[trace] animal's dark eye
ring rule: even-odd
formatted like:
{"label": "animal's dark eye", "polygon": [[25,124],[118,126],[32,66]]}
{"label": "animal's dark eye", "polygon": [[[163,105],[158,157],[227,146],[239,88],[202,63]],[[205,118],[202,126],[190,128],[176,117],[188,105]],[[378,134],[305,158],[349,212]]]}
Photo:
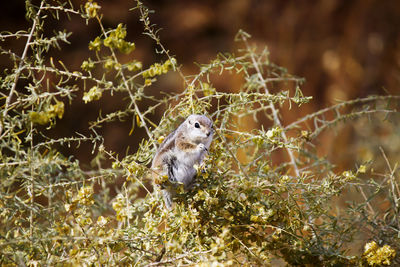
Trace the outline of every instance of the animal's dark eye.
{"label": "animal's dark eye", "polygon": [[199,122],[198,124],[196,121],[195,126],[196,128],[200,128]]}

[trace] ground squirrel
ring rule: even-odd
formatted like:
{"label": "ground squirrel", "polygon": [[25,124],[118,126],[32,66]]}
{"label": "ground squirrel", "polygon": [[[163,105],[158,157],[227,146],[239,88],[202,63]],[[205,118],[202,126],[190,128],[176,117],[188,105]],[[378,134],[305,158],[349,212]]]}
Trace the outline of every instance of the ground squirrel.
{"label": "ground squirrel", "polygon": [[212,120],[204,115],[190,115],[181,125],[167,136],[158,149],[152,161],[152,168],[154,171],[154,179],[159,181],[162,176],[168,176],[169,187],[165,183],[161,183],[162,192],[165,204],[169,210],[172,206],[172,197],[174,196],[177,183],[182,183],[186,191],[192,186],[197,172],[194,166],[201,164],[210,146],[214,132]]}

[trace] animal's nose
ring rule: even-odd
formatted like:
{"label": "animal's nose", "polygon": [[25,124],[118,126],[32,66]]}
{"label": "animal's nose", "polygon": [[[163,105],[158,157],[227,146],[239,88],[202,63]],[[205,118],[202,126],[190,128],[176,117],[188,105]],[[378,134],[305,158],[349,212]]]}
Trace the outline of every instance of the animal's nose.
{"label": "animal's nose", "polygon": [[210,130],[207,134],[207,137],[210,136],[211,132]]}

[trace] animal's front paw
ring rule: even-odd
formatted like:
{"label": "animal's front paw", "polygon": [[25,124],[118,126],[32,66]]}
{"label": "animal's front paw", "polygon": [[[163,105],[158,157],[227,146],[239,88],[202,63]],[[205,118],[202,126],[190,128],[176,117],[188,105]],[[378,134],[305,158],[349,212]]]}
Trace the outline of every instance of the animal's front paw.
{"label": "animal's front paw", "polygon": [[201,144],[198,144],[197,148],[201,151],[208,151],[208,150],[204,144],[200,143]]}

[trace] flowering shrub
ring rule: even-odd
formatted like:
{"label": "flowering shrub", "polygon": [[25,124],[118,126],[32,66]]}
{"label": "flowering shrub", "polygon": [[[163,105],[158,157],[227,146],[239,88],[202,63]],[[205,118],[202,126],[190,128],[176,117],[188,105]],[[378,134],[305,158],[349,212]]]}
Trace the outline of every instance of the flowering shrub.
{"label": "flowering shrub", "polygon": [[[134,9],[138,14],[146,35],[153,39],[163,59],[147,66],[137,59],[121,60],[122,55],[131,55],[136,46],[127,37],[128,28],[121,23],[109,30],[103,25],[100,3],[88,1],[80,8],[74,8],[69,2],[42,1],[38,7],[26,0],[26,15],[32,25],[26,32],[0,33],[0,40],[16,38],[25,42],[24,52],[17,58],[13,49],[2,49],[2,53],[9,55],[10,67],[0,75],[2,102],[0,128],[0,208],[0,263],[6,265],[137,265],[141,266],[192,265],[201,266],[262,265],[275,264],[331,266],[398,264],[400,220],[400,196],[398,172],[390,156],[398,154],[399,96],[371,96],[344,102],[308,115],[286,125],[281,118],[282,110],[299,107],[313,100],[301,92],[303,81],[270,61],[268,49],[253,47],[249,33],[239,31],[235,39],[239,48],[235,53],[220,54],[208,63],[200,65],[198,73],[190,76],[184,74],[178,60],[164,47],[149,16],[149,10],[138,0]],[[208,114],[216,125],[216,134],[204,166],[199,166],[195,189],[188,192],[181,191],[176,198],[176,207],[171,211],[165,210],[160,192],[151,186],[149,164],[158,144],[187,116],[194,113]],[[71,70],[60,61],[47,60],[46,53],[58,48],[60,43],[68,44],[69,33],[59,32],[46,39],[42,33],[46,20],[51,17],[57,19],[60,14],[65,14],[76,20],[95,22],[101,34],[88,43],[88,58],[83,61],[80,70]],[[356,163],[353,169],[338,171],[326,157],[317,153],[318,139],[323,132],[339,129],[342,125],[354,125],[354,131],[360,135],[358,146],[376,157]],[[115,111],[102,113],[88,127],[92,133],[54,138],[48,131],[58,126],[71,102],[80,101],[86,103],[99,100],[105,96],[119,99],[126,106]],[[122,121],[132,118],[130,135],[141,129],[146,134],[136,150],[121,156],[110,150],[97,130],[107,123]],[[155,96],[148,89],[162,76],[178,73],[185,87],[180,93]],[[78,150],[81,143],[90,144],[94,155],[90,167],[63,153],[61,148],[73,146]],[[239,92],[224,92],[213,86],[213,79],[219,75],[232,76],[243,82]],[[363,121],[367,119],[385,127],[388,146]],[[156,120],[151,115],[156,112],[164,115]],[[348,201],[348,205],[338,205],[340,200]],[[254,125],[249,131],[243,124]]]}

